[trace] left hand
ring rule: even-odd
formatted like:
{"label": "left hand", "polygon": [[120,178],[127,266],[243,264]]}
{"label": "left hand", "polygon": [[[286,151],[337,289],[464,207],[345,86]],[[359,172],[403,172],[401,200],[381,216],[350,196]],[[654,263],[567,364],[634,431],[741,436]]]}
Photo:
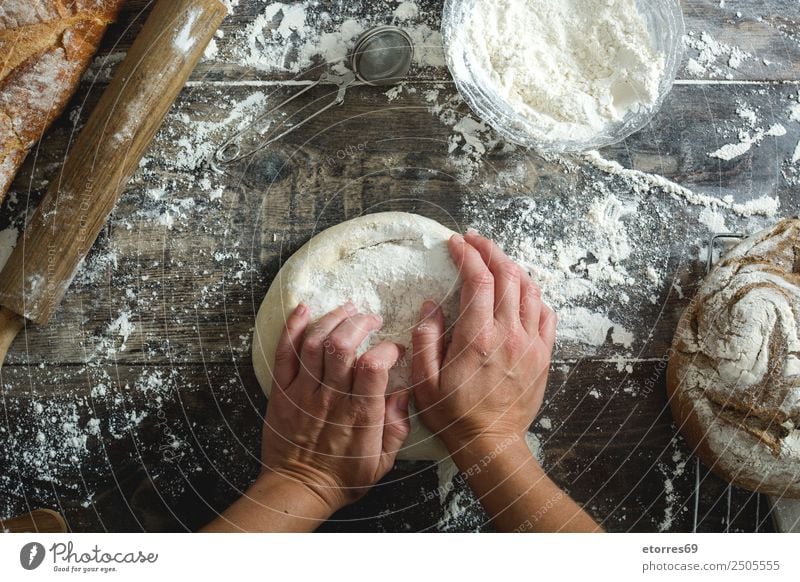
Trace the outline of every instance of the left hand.
{"label": "left hand", "polygon": [[382,321],[377,316],[358,313],[350,303],[324,316],[306,330],[310,317],[309,309],[301,304],[290,316],[276,350],[272,390],[263,431],[262,460],[265,474],[274,474],[291,480],[301,489],[312,494],[331,513],[360,498],[393,467],[397,453],[411,430],[408,414],[409,392],[403,391],[386,396],[390,370],[402,356],[402,347],[390,342],[383,342],[357,358],[356,351],[370,333],[380,329]]}

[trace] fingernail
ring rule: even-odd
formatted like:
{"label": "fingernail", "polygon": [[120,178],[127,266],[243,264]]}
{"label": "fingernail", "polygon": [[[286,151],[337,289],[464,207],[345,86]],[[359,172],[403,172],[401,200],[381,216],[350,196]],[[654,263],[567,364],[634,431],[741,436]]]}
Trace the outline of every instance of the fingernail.
{"label": "fingernail", "polygon": [[465,240],[462,235],[458,234],[454,234],[456,235],[453,235],[452,240],[456,243],[460,245],[461,245],[465,244]]}
{"label": "fingernail", "polygon": [[377,325],[383,325],[383,320],[382,316],[375,314],[373,317]]}
{"label": "fingernail", "polygon": [[467,229],[466,234],[476,236],[480,236],[480,233],[475,229],[471,227]]}
{"label": "fingernail", "polygon": [[346,302],[343,307],[346,313],[351,316],[356,315],[358,312],[357,308],[356,308],[352,302]]}
{"label": "fingernail", "polygon": [[295,314],[299,316],[305,315],[307,313],[308,309],[306,305],[302,303],[298,304],[298,305],[295,310]]}

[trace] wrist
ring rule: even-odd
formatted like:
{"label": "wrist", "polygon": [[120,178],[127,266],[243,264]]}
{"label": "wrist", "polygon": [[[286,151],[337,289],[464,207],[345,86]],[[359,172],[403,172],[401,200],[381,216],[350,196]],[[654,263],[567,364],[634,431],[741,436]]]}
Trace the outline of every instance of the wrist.
{"label": "wrist", "polygon": [[204,527],[202,531],[219,533],[230,532],[312,532],[334,512],[331,506],[313,490],[298,480],[276,472],[271,471],[262,473],[248,490],[237,501],[215,520]]}
{"label": "wrist", "polygon": [[278,471],[267,470],[262,473],[248,490],[246,495],[272,509],[282,511],[295,517],[320,523],[327,520],[330,516],[341,508],[338,504],[324,496],[314,487],[297,476]]}
{"label": "wrist", "polygon": [[469,452],[473,454],[485,453],[498,446],[506,446],[510,443],[520,440],[524,441],[524,433],[505,427],[486,428],[479,426],[471,426],[464,423],[455,423],[438,433],[451,455],[455,455],[460,452]]}
{"label": "wrist", "polygon": [[539,465],[537,461],[530,450],[523,434],[511,431],[494,433],[485,432],[471,437],[448,438],[445,442],[450,453],[459,470],[469,476],[487,469],[493,464],[502,466],[506,465],[517,466],[528,463]]}

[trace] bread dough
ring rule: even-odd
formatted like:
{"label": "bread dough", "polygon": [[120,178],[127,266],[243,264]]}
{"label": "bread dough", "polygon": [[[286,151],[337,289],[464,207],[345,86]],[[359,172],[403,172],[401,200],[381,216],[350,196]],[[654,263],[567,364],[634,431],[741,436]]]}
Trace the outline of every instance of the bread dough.
{"label": "bread dough", "polygon": [[[389,391],[409,385],[410,371],[411,335],[424,300],[436,301],[442,306],[447,324],[452,325],[457,315],[461,284],[457,268],[450,257],[447,242],[454,232],[437,222],[415,214],[389,212],[364,216],[339,224],[315,236],[286,262],[271,285],[256,318],[253,347],[253,359],[256,375],[262,388],[268,397],[272,386],[272,370],[276,345],[289,314],[302,302],[310,308],[312,319],[316,319],[350,300],[360,311],[382,315],[384,327],[366,340],[359,353],[386,339],[407,346],[406,356],[390,373]],[[412,404],[411,411],[412,431],[398,457],[407,460],[441,460],[448,455],[442,442],[421,425]]]}
{"label": "bread dough", "polygon": [[745,240],[724,257],[712,272],[683,316],[677,329],[668,371],[668,391],[676,423],[693,449],[720,476],[744,488],[776,496],[800,498],[800,296],[800,220],[790,218]]}

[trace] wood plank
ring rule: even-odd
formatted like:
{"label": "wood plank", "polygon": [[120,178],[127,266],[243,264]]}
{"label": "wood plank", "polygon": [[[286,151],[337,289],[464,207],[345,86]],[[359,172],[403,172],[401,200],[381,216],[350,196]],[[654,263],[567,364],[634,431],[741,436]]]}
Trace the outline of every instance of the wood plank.
{"label": "wood plank", "polygon": [[[2,369],[3,420],[0,424],[0,516],[7,517],[30,507],[61,507],[74,531],[168,531],[196,529],[234,499],[257,475],[261,412],[265,402],[249,366],[107,366],[99,367],[11,367]],[[638,365],[622,379],[614,365],[584,362],[569,367],[555,366],[538,423],[532,428],[540,439],[544,465],[552,476],[612,531],[691,531],[693,524],[695,474],[689,451],[670,421],[663,388],[663,366],[652,363]],[[490,529],[483,513],[460,482],[447,500],[472,507],[456,520],[446,520],[438,497],[436,469],[432,464],[403,462],[362,502],[342,512],[323,528],[327,531],[405,531]],[[768,509],[751,493],[732,489],[729,511],[726,485],[701,468],[700,531],[769,529]],[[91,418],[100,420],[96,431],[91,430]]]}

